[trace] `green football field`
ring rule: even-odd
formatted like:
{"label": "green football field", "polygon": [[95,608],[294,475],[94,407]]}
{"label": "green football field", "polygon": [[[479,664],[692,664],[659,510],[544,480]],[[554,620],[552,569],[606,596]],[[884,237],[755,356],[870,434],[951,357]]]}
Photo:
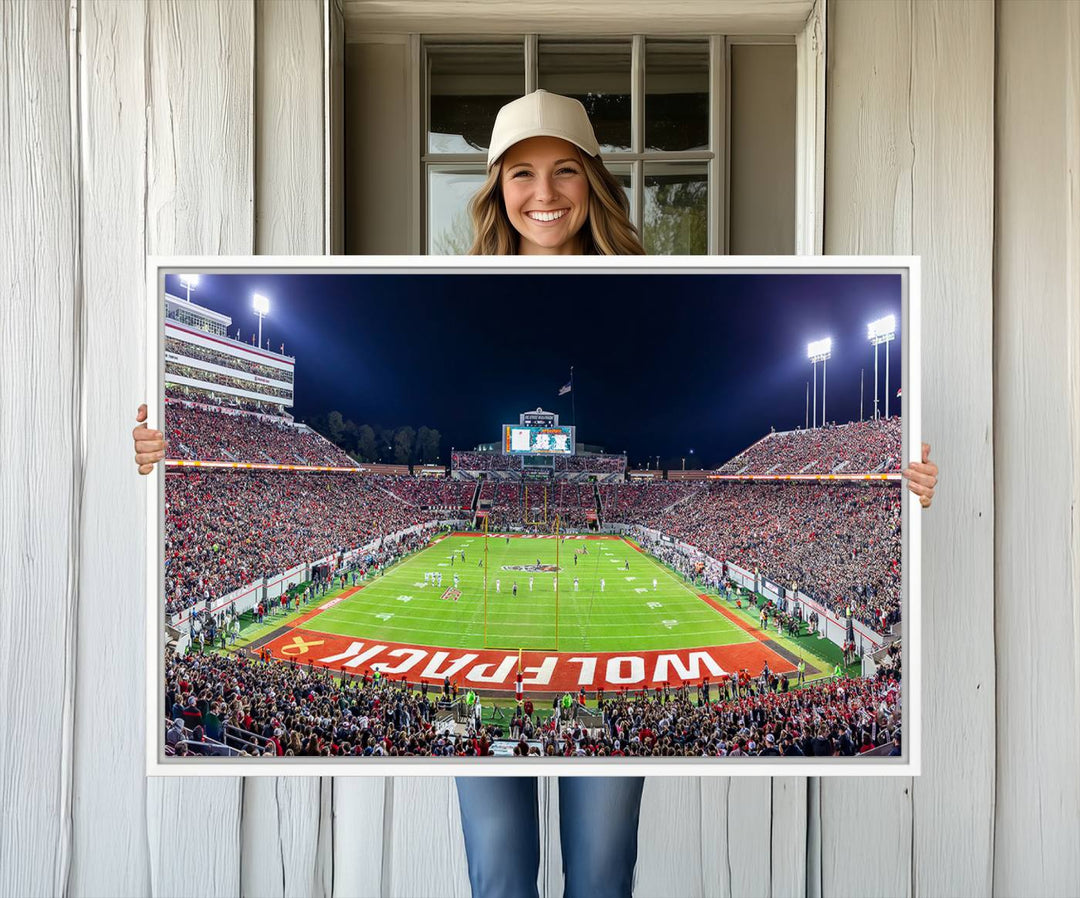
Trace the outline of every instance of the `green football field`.
{"label": "green football field", "polygon": [[[753,637],[712,608],[670,570],[622,538],[554,539],[474,535],[449,535],[365,583],[364,587],[308,622],[305,628],[349,637],[452,648],[613,652],[706,647],[755,642]],[[442,596],[454,587],[455,574],[458,578],[459,599]],[[556,574],[541,568],[558,566],[558,594],[554,588]],[[424,574],[442,575],[441,585]],[[589,553],[575,559],[575,552],[583,548]]]}

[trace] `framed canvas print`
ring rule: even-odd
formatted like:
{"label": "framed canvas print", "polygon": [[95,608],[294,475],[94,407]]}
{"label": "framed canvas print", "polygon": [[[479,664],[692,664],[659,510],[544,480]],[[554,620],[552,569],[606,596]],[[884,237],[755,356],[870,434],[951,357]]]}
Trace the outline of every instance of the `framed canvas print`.
{"label": "framed canvas print", "polygon": [[919,263],[911,257],[458,257],[149,258],[147,262],[149,422],[167,435],[166,457],[148,480],[147,687],[148,773],[174,775],[469,774],[488,775],[913,775],[919,773],[919,504],[899,473],[920,447]]}

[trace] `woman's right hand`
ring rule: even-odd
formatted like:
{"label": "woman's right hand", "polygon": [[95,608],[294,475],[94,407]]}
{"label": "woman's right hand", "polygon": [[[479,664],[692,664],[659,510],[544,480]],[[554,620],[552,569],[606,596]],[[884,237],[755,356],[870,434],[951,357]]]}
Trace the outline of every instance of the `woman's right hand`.
{"label": "woman's right hand", "polygon": [[154,469],[154,464],[164,458],[166,443],[164,436],[161,432],[148,429],[145,424],[147,417],[147,404],[141,404],[138,410],[136,420],[140,423],[132,431],[135,453],[135,460],[138,465],[139,474],[147,475]]}

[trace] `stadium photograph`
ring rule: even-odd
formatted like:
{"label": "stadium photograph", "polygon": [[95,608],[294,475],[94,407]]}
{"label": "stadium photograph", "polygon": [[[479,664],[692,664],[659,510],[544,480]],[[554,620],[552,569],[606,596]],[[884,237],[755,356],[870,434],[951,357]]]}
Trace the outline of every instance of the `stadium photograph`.
{"label": "stadium photograph", "polygon": [[165,437],[162,582],[157,599],[161,762],[196,767],[209,759],[486,758],[635,759],[862,758],[902,762],[905,581],[903,574],[903,277],[895,271],[607,273],[272,273],[167,273],[160,299]]}

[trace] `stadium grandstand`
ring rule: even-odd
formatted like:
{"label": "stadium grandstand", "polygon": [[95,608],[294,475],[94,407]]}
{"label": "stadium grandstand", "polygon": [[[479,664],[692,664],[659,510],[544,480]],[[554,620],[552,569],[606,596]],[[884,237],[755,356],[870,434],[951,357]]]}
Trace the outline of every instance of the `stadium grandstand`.
{"label": "stadium grandstand", "polygon": [[653,690],[622,691],[596,699],[596,712],[587,723],[580,702],[571,703],[571,713],[541,713],[529,699],[510,718],[461,728],[452,726],[441,706],[460,703],[428,684],[376,678],[370,673],[334,677],[330,671],[289,662],[280,664],[240,655],[193,654],[183,658],[169,651],[165,660],[166,756],[323,757],[465,756],[574,757],[842,757],[901,754],[900,670],[886,667],[870,678],[841,678],[795,690],[784,675],[732,676],[722,682]]}
{"label": "stadium grandstand", "polygon": [[718,469],[718,473],[739,475],[850,474],[897,472],[901,466],[901,422],[898,416],[839,425],[827,425],[808,430],[770,433]]}

